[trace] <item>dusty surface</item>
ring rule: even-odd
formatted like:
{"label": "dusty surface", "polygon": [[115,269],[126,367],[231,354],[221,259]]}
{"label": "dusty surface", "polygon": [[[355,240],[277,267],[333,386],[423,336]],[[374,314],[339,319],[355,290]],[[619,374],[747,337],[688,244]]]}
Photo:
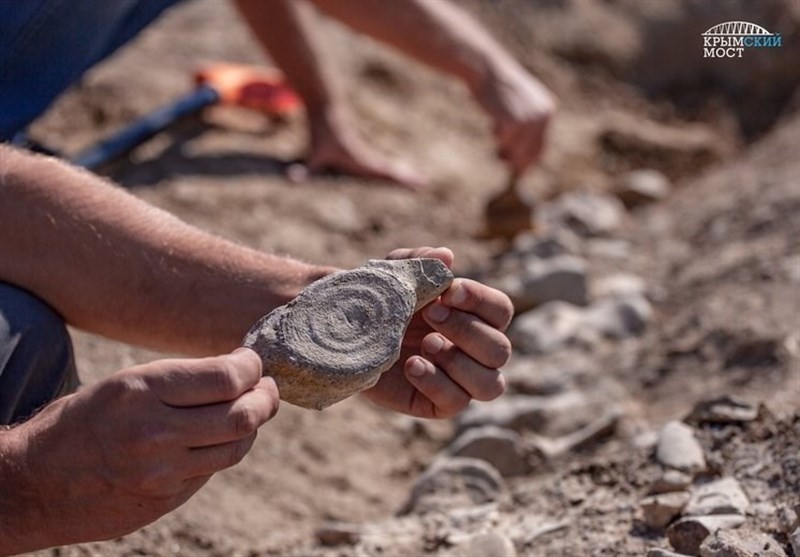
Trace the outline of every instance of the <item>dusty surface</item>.
{"label": "dusty surface", "polygon": [[[458,513],[396,517],[420,473],[453,438],[453,424],[420,422],[380,410],[355,397],[319,413],[284,405],[241,465],[218,475],[189,503],[155,523],[120,539],[42,552],[46,555],[372,555],[458,554],[465,534],[493,528],[521,555],[642,555],[648,547],[669,547],[665,536],[643,525],[639,503],[659,473],[653,458],[653,436],[667,420],[684,418],[697,401],[732,393],[761,409],[757,420],[737,425],[694,425],[713,476],[735,476],[749,496],[748,526],[771,535],[792,555],[779,517],[800,494],[800,120],[797,115],[797,33],[800,9],[796,2],[591,1],[508,2],[469,3],[560,97],[561,109],[543,166],[522,181],[523,194],[545,201],[567,190],[609,190],[622,172],[651,167],[673,178],[673,192],[664,200],[629,213],[610,237],[579,239],[577,250],[587,260],[592,281],[622,271],[643,277],[654,312],[644,335],[517,359],[510,384],[518,394],[572,393],[583,398],[550,404],[537,434],[557,436],[584,426],[614,407],[605,436],[552,453],[528,474],[506,480],[507,497],[493,508],[479,507]],[[246,113],[220,109],[175,127],[109,170],[110,176],[138,195],[196,225],[248,245],[349,268],[401,246],[447,245],[457,253],[456,274],[490,273],[502,246],[476,239],[484,201],[501,190],[506,173],[495,159],[488,124],[462,87],[329,24],[323,32],[332,69],[347,91],[360,130],[377,150],[410,160],[435,179],[435,188],[421,196],[353,179],[322,178],[291,186],[280,174],[285,162],[301,155],[306,133],[299,120],[280,127]],[[127,48],[93,72],[34,128],[35,138],[73,153],[121,124],[187,90],[194,67],[218,59],[253,62],[262,58],[226,3],[199,0],[176,9]],[[754,20],[784,35],[784,48],[756,53],[743,63],[702,60],[697,35],[716,22],[737,19]],[[76,345],[83,381],[91,382],[122,367],[155,358],[155,354],[76,332]],[[330,520],[369,526],[369,532],[333,548],[321,546],[314,531]]]}

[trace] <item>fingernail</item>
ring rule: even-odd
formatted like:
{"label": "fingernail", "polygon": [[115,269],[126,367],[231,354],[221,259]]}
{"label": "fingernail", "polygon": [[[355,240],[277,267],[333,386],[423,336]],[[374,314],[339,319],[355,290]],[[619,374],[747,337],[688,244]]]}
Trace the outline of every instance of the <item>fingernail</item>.
{"label": "fingernail", "polygon": [[450,313],[450,309],[442,304],[433,304],[428,308],[426,313],[430,320],[438,323],[442,323],[449,317]]}
{"label": "fingernail", "polygon": [[415,377],[421,377],[427,373],[426,367],[421,359],[416,358],[412,360],[410,365],[408,369],[409,374]]}
{"label": "fingernail", "polygon": [[467,298],[467,293],[463,283],[459,282],[451,288],[448,296],[449,302],[455,305],[459,305],[464,303]]}
{"label": "fingernail", "polygon": [[435,355],[441,351],[444,345],[444,340],[438,335],[433,335],[425,339],[424,344],[424,348],[427,353],[431,355]]}

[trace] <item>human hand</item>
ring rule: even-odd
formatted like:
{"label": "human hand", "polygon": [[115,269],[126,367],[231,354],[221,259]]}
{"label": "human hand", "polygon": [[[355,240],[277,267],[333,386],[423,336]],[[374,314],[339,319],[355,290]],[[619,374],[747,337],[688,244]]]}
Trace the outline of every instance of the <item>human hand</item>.
{"label": "human hand", "polygon": [[470,88],[476,100],[494,121],[493,131],[497,141],[499,156],[508,162],[514,175],[519,176],[530,166],[538,162],[544,147],[547,128],[557,106],[552,95],[544,85],[521,67],[514,67],[490,72],[488,76]]}
{"label": "human hand", "polygon": [[[432,418],[445,418],[453,416],[465,408],[472,399],[487,401],[499,396],[505,391],[505,381],[498,369],[506,363],[511,354],[511,345],[504,333],[513,315],[512,305],[508,297],[501,292],[471,280],[457,278],[439,300],[430,304],[414,316],[406,332],[399,360],[391,369],[383,374],[377,384],[364,394],[373,401],[385,407],[419,417]],[[423,257],[438,258],[451,267],[454,255],[448,248],[425,248],[395,250],[389,254],[388,259],[401,259]]]}
{"label": "human hand", "polygon": [[115,537],[142,527],[186,502],[214,473],[238,463],[251,448],[258,428],[272,417],[278,409],[278,390],[272,378],[261,376],[261,359],[249,349],[238,349],[231,354],[212,358],[162,360],[124,370],[101,382],[51,403],[32,419],[0,435],[0,554],[14,553],[57,545]]}

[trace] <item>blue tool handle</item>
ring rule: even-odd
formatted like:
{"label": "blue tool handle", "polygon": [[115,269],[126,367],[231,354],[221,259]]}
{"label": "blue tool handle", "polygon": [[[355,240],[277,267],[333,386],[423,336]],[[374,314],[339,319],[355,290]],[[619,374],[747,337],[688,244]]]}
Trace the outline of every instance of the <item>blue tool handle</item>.
{"label": "blue tool handle", "polygon": [[208,85],[203,85],[190,94],[141,118],[126,128],[100,143],[85,150],[71,160],[75,164],[90,169],[94,169],[125,153],[149,139],[182,117],[198,112],[203,108],[219,102],[219,93]]}

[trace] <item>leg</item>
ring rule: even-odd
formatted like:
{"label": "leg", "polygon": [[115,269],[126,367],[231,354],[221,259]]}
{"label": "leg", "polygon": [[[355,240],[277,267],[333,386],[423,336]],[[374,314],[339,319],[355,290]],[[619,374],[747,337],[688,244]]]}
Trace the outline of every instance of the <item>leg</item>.
{"label": "leg", "polygon": [[9,424],[29,418],[37,409],[56,398],[75,390],[78,384],[71,341],[63,321],[48,305],[25,290],[0,282],[0,424]]}

